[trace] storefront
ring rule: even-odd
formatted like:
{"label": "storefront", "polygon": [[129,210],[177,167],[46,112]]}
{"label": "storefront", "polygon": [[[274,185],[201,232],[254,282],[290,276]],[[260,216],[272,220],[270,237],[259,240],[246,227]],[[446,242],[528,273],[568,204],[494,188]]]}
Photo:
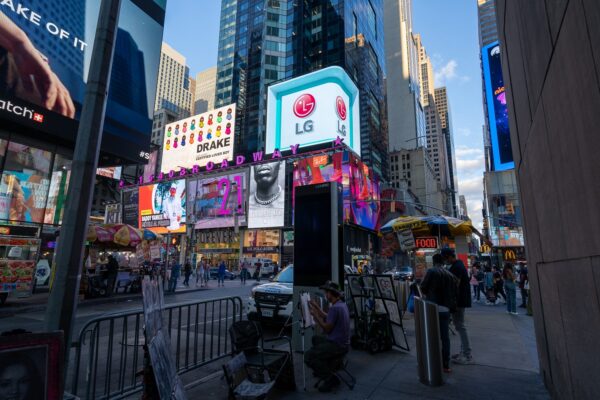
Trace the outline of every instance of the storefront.
{"label": "storefront", "polygon": [[277,229],[253,229],[244,231],[242,253],[242,257],[248,259],[266,259],[281,264],[281,256],[280,252],[281,244],[281,230]]}
{"label": "storefront", "polygon": [[195,232],[195,244],[194,249],[196,262],[203,260],[212,266],[216,266],[223,260],[230,271],[234,271],[238,269],[240,252],[240,234],[236,233],[234,229],[216,229],[214,230],[201,230]]}

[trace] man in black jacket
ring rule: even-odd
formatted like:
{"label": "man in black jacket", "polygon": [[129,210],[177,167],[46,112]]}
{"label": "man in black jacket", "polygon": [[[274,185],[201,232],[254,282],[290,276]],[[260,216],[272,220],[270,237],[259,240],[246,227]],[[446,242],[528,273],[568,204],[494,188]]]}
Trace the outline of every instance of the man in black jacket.
{"label": "man in black jacket", "polygon": [[449,271],[459,279],[459,283],[457,309],[452,315],[452,320],[456,329],[460,335],[461,343],[461,352],[452,356],[452,360],[456,363],[461,364],[468,364],[472,363],[471,351],[468,334],[465,323],[465,308],[471,308],[471,299],[469,278],[467,270],[463,262],[457,258],[454,250],[449,248],[445,248],[440,252],[446,263],[450,265]]}

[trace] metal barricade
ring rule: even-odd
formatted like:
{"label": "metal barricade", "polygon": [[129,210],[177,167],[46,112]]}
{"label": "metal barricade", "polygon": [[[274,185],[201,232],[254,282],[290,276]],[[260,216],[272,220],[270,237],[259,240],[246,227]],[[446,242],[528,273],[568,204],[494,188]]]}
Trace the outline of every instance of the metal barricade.
{"label": "metal barricade", "polygon": [[415,331],[419,381],[422,383],[431,386],[438,386],[443,385],[442,358],[439,319],[439,308],[437,304],[426,301],[419,297],[414,297],[415,315]]}
{"label": "metal barricade", "polygon": [[[119,399],[124,398],[142,390],[142,380],[139,372],[144,368],[144,317],[143,310],[135,310],[129,312],[110,315],[92,319],[82,329],[71,353],[70,368],[67,372],[68,392],[83,399]],[[225,298],[173,305],[165,307],[163,317],[164,325],[169,328],[178,373],[185,373],[232,354],[232,347],[228,332],[231,325],[243,318],[243,305],[240,297]]]}

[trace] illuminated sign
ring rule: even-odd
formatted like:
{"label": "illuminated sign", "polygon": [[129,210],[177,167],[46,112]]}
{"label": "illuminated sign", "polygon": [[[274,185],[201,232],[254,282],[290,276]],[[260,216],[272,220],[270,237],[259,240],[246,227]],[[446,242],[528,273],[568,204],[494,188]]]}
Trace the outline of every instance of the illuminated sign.
{"label": "illuminated sign", "polygon": [[436,237],[418,237],[420,238],[415,238],[415,247],[418,248],[433,249],[437,249],[438,247],[438,241]]}
{"label": "illuminated sign", "polygon": [[512,151],[509,126],[507,102],[503,77],[499,41],[482,48],[483,69],[487,107],[493,157],[494,171],[500,171],[514,168],[514,161]]}
{"label": "illuminated sign", "polygon": [[226,163],[233,160],[236,108],[235,103],[201,114],[197,115],[166,125],[163,141],[161,171],[166,172],[183,168],[191,168],[195,165],[204,167],[211,163],[222,163],[225,159]]}
{"label": "illuminated sign", "polygon": [[517,259],[515,251],[511,249],[508,249],[504,251],[504,259],[510,261],[515,260]]}
{"label": "illuminated sign", "polygon": [[480,246],[480,252],[483,253],[489,253],[491,252],[491,248],[488,244],[484,244]]}
{"label": "illuminated sign", "polygon": [[356,153],[360,156],[360,139],[359,94],[357,87],[343,69],[339,67],[330,67],[268,87],[267,125],[266,132],[266,152],[271,153],[297,144],[302,148],[327,143],[339,136]]}
{"label": "illuminated sign", "polygon": [[141,186],[139,189],[139,228],[148,229],[156,233],[186,233],[186,187],[185,180],[178,180],[176,181],[159,183],[154,185]]}

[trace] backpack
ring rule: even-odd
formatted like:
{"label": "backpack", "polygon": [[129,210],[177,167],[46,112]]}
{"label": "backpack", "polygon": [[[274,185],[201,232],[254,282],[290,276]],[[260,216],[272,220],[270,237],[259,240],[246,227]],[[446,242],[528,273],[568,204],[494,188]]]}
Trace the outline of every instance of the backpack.
{"label": "backpack", "polygon": [[458,302],[459,286],[460,280],[452,273],[445,269],[441,269],[441,272],[444,284],[443,289],[444,287],[443,294],[442,305],[448,308],[451,312],[455,312],[458,307]]}

